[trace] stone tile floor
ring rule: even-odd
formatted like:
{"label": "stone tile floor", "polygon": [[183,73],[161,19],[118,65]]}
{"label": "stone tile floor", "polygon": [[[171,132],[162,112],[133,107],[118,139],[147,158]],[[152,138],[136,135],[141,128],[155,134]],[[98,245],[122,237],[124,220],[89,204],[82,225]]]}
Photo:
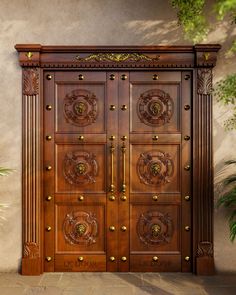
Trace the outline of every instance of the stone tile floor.
{"label": "stone tile floor", "polygon": [[0,295],[89,295],[168,295],[172,294],[177,295],[205,295],[209,294],[214,295],[236,295],[236,275],[231,274],[229,275],[223,274],[209,277],[197,276],[191,274],[173,273],[46,273],[40,276],[24,276],[14,273],[0,273]]}

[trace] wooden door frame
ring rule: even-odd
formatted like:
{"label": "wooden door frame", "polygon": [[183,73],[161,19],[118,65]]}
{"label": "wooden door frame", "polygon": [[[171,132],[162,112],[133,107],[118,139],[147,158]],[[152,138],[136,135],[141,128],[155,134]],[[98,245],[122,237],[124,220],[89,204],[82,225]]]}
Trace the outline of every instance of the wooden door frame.
{"label": "wooden door frame", "polygon": [[39,44],[17,44],[15,48],[19,54],[19,61],[22,68],[22,94],[23,98],[22,111],[22,213],[22,250],[22,275],[40,275],[43,271],[44,255],[43,251],[44,231],[44,225],[43,220],[45,196],[42,196],[43,188],[43,138],[43,79],[45,70],[125,70],[150,70],[154,71],[169,70],[193,70],[192,95],[193,96],[191,109],[192,113],[192,176],[193,180],[192,193],[189,200],[192,204],[192,226],[192,257],[193,273],[201,275],[214,274],[213,233],[213,188],[212,133],[212,70],[216,63],[217,53],[222,46],[215,44],[209,44],[190,46],[54,46],[43,46]]}

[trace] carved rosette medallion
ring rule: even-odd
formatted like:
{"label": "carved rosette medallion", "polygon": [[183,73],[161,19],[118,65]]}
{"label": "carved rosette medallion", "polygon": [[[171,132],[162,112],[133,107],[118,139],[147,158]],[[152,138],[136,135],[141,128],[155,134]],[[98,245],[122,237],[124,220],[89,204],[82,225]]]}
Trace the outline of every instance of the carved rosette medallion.
{"label": "carved rosette medallion", "polygon": [[38,95],[39,93],[39,72],[37,68],[28,68],[23,70],[23,95]]}
{"label": "carved rosette medallion", "polygon": [[65,179],[71,184],[78,184],[95,183],[95,177],[97,176],[98,172],[98,165],[94,154],[84,151],[76,151],[74,152],[69,152],[65,155],[64,162],[63,170]]}
{"label": "carved rosette medallion", "polygon": [[137,113],[140,120],[143,123],[150,126],[161,126],[167,123],[169,123],[171,118],[173,114],[174,107],[174,103],[172,99],[169,94],[159,89],[152,89],[154,90],[149,90],[141,94],[141,95],[138,100],[137,107]]}
{"label": "carved rosette medallion", "polygon": [[77,212],[72,212],[66,215],[63,224],[63,231],[64,237],[67,242],[71,244],[88,245],[90,245],[96,243],[96,239],[98,231],[98,223],[94,213],[82,211],[75,211]]}
{"label": "carved rosette medallion", "polygon": [[174,164],[169,153],[167,153],[160,151],[150,151],[141,154],[137,162],[137,173],[139,178],[141,182],[147,185],[153,185],[169,183],[171,181],[170,178],[173,175],[174,171]]}
{"label": "carved rosette medallion", "polygon": [[38,244],[37,244],[34,242],[26,242],[24,245],[23,253],[23,257],[26,258],[38,258],[39,256],[39,248]]}
{"label": "carved rosette medallion", "polygon": [[197,70],[197,90],[198,94],[209,95],[212,93],[212,69],[206,68],[202,68]]}
{"label": "carved rosette medallion", "polygon": [[163,244],[168,243],[170,242],[173,235],[173,223],[168,213],[167,214],[163,214],[157,211],[149,211],[140,215],[139,219],[137,223],[137,233],[139,238],[144,244],[151,245],[159,245]]}
{"label": "carved rosette medallion", "polygon": [[64,99],[64,115],[68,123],[81,127],[84,127],[89,125],[95,122],[97,118],[98,114],[97,98],[96,97],[93,93],[87,90],[79,89],[77,89],[66,95]]}

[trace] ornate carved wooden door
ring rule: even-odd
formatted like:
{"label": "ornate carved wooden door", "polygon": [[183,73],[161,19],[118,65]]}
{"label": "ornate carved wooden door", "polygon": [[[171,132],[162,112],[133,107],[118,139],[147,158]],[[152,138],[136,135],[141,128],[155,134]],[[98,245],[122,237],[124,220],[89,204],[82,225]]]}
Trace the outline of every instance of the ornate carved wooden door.
{"label": "ornate carved wooden door", "polygon": [[191,147],[189,142],[191,130],[191,120],[190,103],[191,99],[190,72],[95,72],[76,72],[51,71],[45,73],[44,135],[45,139],[44,152],[44,194],[47,200],[45,204],[45,271],[191,271],[191,265],[189,258],[191,250],[191,208],[187,199],[191,189],[189,167],[191,159]]}

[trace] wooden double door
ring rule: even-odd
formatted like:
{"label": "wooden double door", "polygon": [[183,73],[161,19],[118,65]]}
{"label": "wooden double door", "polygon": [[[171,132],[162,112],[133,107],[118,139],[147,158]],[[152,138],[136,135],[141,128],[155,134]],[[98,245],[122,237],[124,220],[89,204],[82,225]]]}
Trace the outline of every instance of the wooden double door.
{"label": "wooden double door", "polygon": [[191,208],[191,132],[191,71],[47,71],[44,76],[44,194],[44,250],[45,256],[44,271],[52,271],[188,271],[192,270],[191,252],[192,247]]}

